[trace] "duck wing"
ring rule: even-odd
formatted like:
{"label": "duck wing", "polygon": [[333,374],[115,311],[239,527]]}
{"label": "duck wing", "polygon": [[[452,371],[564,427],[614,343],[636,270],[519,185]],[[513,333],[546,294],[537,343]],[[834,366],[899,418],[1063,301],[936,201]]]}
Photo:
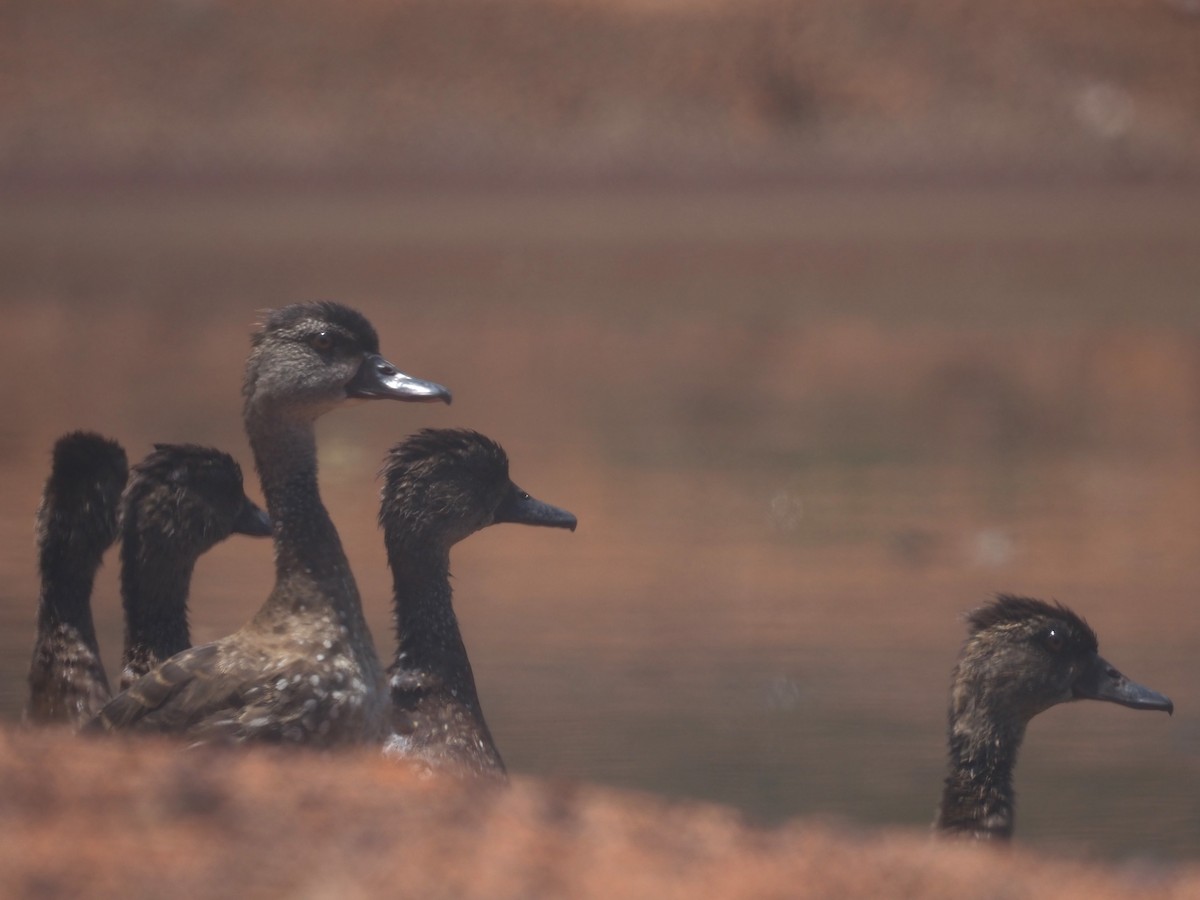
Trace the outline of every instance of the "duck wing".
{"label": "duck wing", "polygon": [[103,708],[91,725],[91,730],[177,733],[187,731],[217,710],[228,708],[231,703],[237,703],[239,680],[224,664],[221,642],[215,642],[182,651],[136,681]]}
{"label": "duck wing", "polygon": [[265,651],[257,652],[245,642],[235,644],[227,639],[183,651],[148,673],[107,704],[88,728],[92,730],[179,734],[191,744],[258,742],[299,743],[322,746],[348,742],[334,726],[340,718],[361,723],[347,733],[353,738],[376,725],[358,690],[348,689],[355,676],[340,672],[315,674],[310,660],[302,654],[282,659]]}

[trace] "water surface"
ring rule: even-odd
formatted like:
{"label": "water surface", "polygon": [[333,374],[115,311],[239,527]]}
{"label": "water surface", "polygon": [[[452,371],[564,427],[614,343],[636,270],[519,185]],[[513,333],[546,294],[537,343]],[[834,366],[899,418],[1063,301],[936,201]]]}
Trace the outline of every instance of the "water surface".
{"label": "water surface", "polygon": [[[409,372],[453,387],[452,408],[370,403],[332,414],[320,424],[322,490],[347,546],[382,654],[389,654],[388,577],[375,517],[378,464],[386,448],[420,426],[474,426],[506,445],[518,484],[580,517],[577,534],[503,526],[475,536],[454,553],[456,603],[490,722],[512,771],[574,777],[732,803],[764,822],[801,814],[926,828],[941,786],[947,678],[963,634],[961,614],[1001,590],[1059,599],[1088,617],[1109,660],[1177,701],[1175,718],[1088,702],[1052,710],[1032,723],[1018,771],[1020,840],[1059,851],[1126,858],[1195,858],[1200,841],[1200,738],[1196,548],[1200,539],[1200,196],[1180,189],[975,189],[659,192],[110,190],[18,192],[0,208],[0,298],[8,325],[0,435],[0,714],[15,722],[22,703],[36,592],[32,521],[54,437],[71,428],[95,428],[120,439],[136,460],[156,441],[197,441],[227,448],[251,468],[240,424],[240,373],[257,311],[299,299],[335,298],[363,309],[379,329],[385,354]],[[237,537],[201,560],[192,592],[195,639],[213,639],[240,625],[268,592],[272,570],[269,544]],[[95,604],[110,671],[120,652],[115,552],[100,576]]]}

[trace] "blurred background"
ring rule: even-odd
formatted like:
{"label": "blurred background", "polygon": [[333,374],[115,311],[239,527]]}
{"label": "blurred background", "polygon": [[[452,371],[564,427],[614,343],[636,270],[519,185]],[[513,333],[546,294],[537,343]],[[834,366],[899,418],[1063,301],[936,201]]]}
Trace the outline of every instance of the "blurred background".
{"label": "blurred background", "polygon": [[[81,426],[117,437],[136,461],[157,441],[196,441],[233,451],[259,499],[240,419],[239,380],[259,311],[297,300],[336,298],[367,313],[394,363],[455,390],[452,408],[367,403],[321,421],[322,490],[349,551],[382,655],[390,658],[389,578],[375,521],[379,462],[386,448],[420,426],[473,426],[505,444],[519,485],[579,515],[577,533],[491,528],[455,550],[456,604],[491,727],[513,773],[572,777],[733,804],[763,823],[796,815],[927,828],[940,792],[948,678],[964,633],[962,615],[1000,590],[1059,599],[1090,619],[1109,661],[1176,700],[1175,718],[1087,702],[1051,710],[1032,723],[1017,773],[1019,839],[1060,853],[1142,860],[1196,859],[1200,840],[1200,565],[1200,4],[1192,0],[920,0],[902,5],[874,0],[424,0],[28,3],[0,2],[0,303],[11,341],[0,358],[0,716],[20,719],[37,592],[32,523],[54,438]],[[273,575],[269,543],[234,537],[200,561],[191,597],[195,641],[236,629],[266,596]],[[93,598],[110,672],[118,659],[121,628],[115,550]]]}

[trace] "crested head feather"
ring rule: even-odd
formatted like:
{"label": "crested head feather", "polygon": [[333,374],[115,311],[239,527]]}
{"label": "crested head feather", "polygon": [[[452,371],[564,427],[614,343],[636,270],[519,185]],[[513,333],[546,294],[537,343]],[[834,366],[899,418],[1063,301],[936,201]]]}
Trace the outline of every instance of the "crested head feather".
{"label": "crested head feather", "polygon": [[37,514],[38,541],[44,565],[57,565],[54,561],[62,553],[71,554],[84,545],[94,552],[101,552],[110,545],[116,534],[119,501],[128,477],[127,457],[120,444],[92,432],[76,431],[62,436],[54,445],[50,475],[46,482]]}
{"label": "crested head feather", "polygon": [[506,453],[498,443],[476,431],[468,429],[424,429],[391,447],[380,474],[389,479],[403,470],[435,457],[450,460],[489,460],[504,467],[507,472],[508,461]]}
{"label": "crested head feather", "polygon": [[1034,598],[999,593],[993,601],[969,613],[967,619],[969,635],[973,636],[988,629],[1010,625],[1019,625],[1040,619],[1062,622],[1074,635],[1076,640],[1095,649],[1098,645],[1096,634],[1082,617],[1058,602],[1050,603]]}
{"label": "crested head feather", "polygon": [[241,467],[230,455],[217,449],[193,444],[176,444],[154,443],[154,450],[132,468],[125,494],[126,505],[157,485],[166,484],[204,486],[215,490],[242,493],[243,479]]}
{"label": "crested head feather", "polygon": [[146,457],[135,467],[141,475],[156,475],[164,480],[176,477],[175,473],[184,465],[201,467],[199,469],[223,473],[235,473],[241,479],[241,467],[228,453],[212,448],[194,444],[179,444],[155,443],[153,452]]}
{"label": "crested head feather", "polygon": [[367,318],[356,310],[334,301],[322,300],[318,301],[292,304],[278,309],[268,311],[260,327],[251,337],[253,347],[258,347],[268,334],[286,329],[306,319],[318,320],[345,332],[355,340],[365,352],[379,353],[379,341],[377,333]]}
{"label": "crested head feather", "polygon": [[110,477],[115,481],[124,482],[127,463],[125,451],[118,443],[94,433],[85,431],[75,431],[62,436],[54,445],[52,457],[52,482],[64,485],[89,484],[99,476]]}

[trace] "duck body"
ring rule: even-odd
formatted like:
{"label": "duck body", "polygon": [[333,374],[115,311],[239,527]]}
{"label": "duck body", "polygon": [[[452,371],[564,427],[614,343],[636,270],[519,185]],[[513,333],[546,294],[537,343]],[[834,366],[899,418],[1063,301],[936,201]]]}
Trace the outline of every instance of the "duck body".
{"label": "duck body", "polygon": [[381,739],[387,705],[382,669],[362,612],[358,590],[338,536],[318,493],[314,420],[349,399],[450,400],[446,388],[404,376],[379,355],[376,332],[360,313],[338,304],[324,302],[289,306],[271,314],[254,338],[245,381],[245,422],[274,530],[276,580],[273,589],[258,613],[239,631],[219,641],[185,650],[138,680],[104,709],[96,723],[101,729],[175,733],[194,743],[268,741],[327,747]]}
{"label": "duck body", "polygon": [[215,449],[187,444],[156,444],[154,451],[134,467],[121,501],[121,589],[126,623],[121,688],[126,688],[168,658],[191,647],[187,608],[189,588],[197,558],[232,534],[271,536],[271,519],[245,495],[240,468],[230,455]]}
{"label": "duck body", "polygon": [[455,543],[489,525],[505,522],[574,529],[577,521],[571,513],[534,499],[515,485],[509,477],[507,456],[498,444],[472,430],[425,430],[393,448],[385,464],[380,518],[393,577],[393,603],[398,647],[387,673],[391,707],[389,733],[384,744],[385,754],[418,762],[431,770],[463,776],[504,780],[505,767],[483,715],[474,677],[453,606],[450,579],[450,550]]}
{"label": "duck body", "polygon": [[116,538],[119,500],[127,478],[127,457],[119,444],[90,432],[74,432],[59,439],[54,446],[51,470],[37,515],[37,542],[41,586],[37,617],[37,633],[28,676],[29,692],[25,718],[32,723],[81,725],[95,715],[109,698],[110,688],[99,653],[91,607],[91,596],[95,577],[104,553]]}
{"label": "duck body", "polygon": [[973,612],[968,619],[968,636],[953,674],[948,718],[949,770],[935,822],[937,832],[981,840],[1008,840],[1014,828],[1013,771],[1029,720],[1054,705],[1079,699],[1103,700],[1138,709],[1173,711],[1173,705],[1167,697],[1128,679],[1099,655],[1096,634],[1083,619],[1065,607],[1031,598],[1001,595],[991,603]]}

